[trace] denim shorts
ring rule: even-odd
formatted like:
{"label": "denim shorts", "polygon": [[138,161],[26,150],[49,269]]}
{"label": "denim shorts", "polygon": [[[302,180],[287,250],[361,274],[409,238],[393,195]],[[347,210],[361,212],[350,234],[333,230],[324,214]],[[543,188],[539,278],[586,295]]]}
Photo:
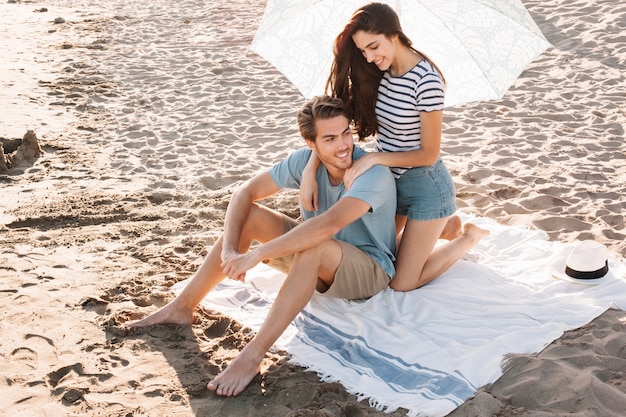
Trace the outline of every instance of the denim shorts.
{"label": "denim shorts", "polygon": [[430,166],[411,168],[396,179],[397,195],[397,209],[396,214],[406,216],[410,219],[424,221],[448,217],[456,213],[456,195],[453,181],[451,175],[440,158],[434,165]]}

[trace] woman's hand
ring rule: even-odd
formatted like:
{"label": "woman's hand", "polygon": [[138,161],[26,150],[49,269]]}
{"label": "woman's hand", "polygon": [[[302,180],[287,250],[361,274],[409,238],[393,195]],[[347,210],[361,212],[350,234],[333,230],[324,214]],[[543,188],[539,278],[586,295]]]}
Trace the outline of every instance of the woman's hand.
{"label": "woman's hand", "polygon": [[377,165],[376,160],[377,153],[373,152],[365,155],[353,162],[352,166],[344,173],[343,181],[346,189],[348,190],[359,176],[375,165]]}
{"label": "woman's hand", "polygon": [[318,168],[321,163],[315,152],[312,152],[303,171],[299,192],[300,201],[303,208],[308,211],[318,211],[318,187],[316,175]]}
{"label": "woman's hand", "polygon": [[318,211],[318,186],[317,181],[314,175],[304,175],[300,186],[299,195],[302,206],[305,210],[310,211]]}

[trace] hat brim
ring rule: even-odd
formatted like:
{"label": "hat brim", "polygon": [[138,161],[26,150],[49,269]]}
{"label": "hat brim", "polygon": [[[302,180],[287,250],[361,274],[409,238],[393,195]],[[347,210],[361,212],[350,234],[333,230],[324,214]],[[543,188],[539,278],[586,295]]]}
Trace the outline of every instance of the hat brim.
{"label": "hat brim", "polygon": [[551,275],[556,278],[566,281],[586,285],[598,285],[609,281],[613,276],[611,270],[610,259],[609,262],[609,270],[606,275],[600,278],[588,279],[579,279],[571,277],[565,273],[565,267],[569,254],[573,251],[574,247],[565,247],[557,254],[550,259],[548,268]]}

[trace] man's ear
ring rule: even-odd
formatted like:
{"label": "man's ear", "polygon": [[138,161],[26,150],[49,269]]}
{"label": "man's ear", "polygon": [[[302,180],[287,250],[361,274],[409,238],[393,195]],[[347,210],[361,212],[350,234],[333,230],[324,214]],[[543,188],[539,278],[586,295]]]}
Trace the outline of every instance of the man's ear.
{"label": "man's ear", "polygon": [[307,145],[312,151],[316,151],[316,145],[315,141],[312,141],[308,139],[305,139],[306,146]]}

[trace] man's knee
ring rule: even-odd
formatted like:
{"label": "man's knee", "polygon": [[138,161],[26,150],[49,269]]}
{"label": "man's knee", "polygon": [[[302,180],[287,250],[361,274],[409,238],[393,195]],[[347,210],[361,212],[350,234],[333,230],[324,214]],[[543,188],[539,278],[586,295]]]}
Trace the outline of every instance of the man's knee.
{"label": "man's knee", "polygon": [[268,208],[256,203],[251,203],[250,211],[242,229],[242,236],[249,240],[256,240],[263,242],[273,239],[285,233],[284,221],[282,215]]}
{"label": "man's knee", "polygon": [[302,265],[309,268],[317,270],[317,276],[327,282],[332,282],[342,259],[342,252],[341,247],[337,241],[331,239],[321,244],[297,253],[294,256],[294,265]]}
{"label": "man's knee", "polygon": [[314,247],[310,248],[294,253],[294,263],[304,263],[312,266],[318,264],[321,258],[322,254],[319,246]]}

